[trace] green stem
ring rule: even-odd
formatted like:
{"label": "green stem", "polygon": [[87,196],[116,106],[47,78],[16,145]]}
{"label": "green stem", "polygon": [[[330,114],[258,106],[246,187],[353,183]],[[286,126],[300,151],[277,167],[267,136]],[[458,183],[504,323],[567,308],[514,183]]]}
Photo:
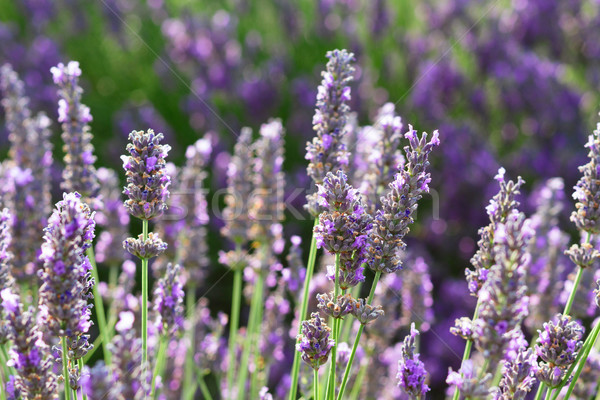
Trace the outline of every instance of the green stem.
{"label": "green stem", "polygon": [[[147,325],[148,301],[148,258],[142,258],[142,299],[141,310],[142,350],[142,379],[147,380],[147,364],[148,360],[147,339],[148,334]],[[143,237],[144,243],[148,238],[148,221],[143,219]]]}
{"label": "green stem", "polygon": [[161,335],[159,339],[159,346],[158,353],[155,360],[155,365],[152,377],[151,384],[151,399],[157,399],[156,384],[156,379],[162,372],[163,366],[165,359],[168,342],[166,335]]}
{"label": "green stem", "polygon": [[107,346],[110,342],[109,333],[107,329],[106,318],[102,297],[100,294],[98,284],[100,283],[93,247],[90,246],[86,252],[90,263],[92,267],[92,276],[94,280],[93,290],[94,304],[97,317],[100,336],[102,339],[102,349],[105,363],[109,366],[112,364],[112,355]]}
{"label": "green stem", "polygon": [[200,388],[202,394],[205,400],[213,400],[213,398],[205,381],[203,375],[199,372],[197,379],[198,384]]}
{"label": "green stem", "polygon": [[71,400],[71,391],[69,387],[69,380],[68,359],[68,355],[67,340],[66,336],[61,336],[62,352],[63,373],[64,381],[64,392],[65,400]]}
{"label": "green stem", "polygon": [[228,349],[228,356],[229,364],[227,374],[227,392],[230,397],[233,390],[233,384],[235,372],[235,361],[237,341],[237,335],[239,327],[239,319],[241,299],[242,289],[242,269],[237,265],[234,273],[234,277],[232,299],[231,314],[229,338]]}
{"label": "green stem", "polygon": [[313,390],[314,394],[313,396],[313,400],[318,400],[319,398],[319,392],[318,373],[318,369],[314,369],[314,375]]}
{"label": "green stem", "polygon": [[[337,350],[339,334],[338,329],[339,323],[340,321],[338,317],[333,320],[333,335],[334,345],[331,352],[331,364],[329,372],[329,376],[327,386],[327,399],[332,400],[335,398],[336,376],[337,354]],[[335,253],[335,271],[334,294],[334,300],[336,303],[339,293],[339,280],[340,258],[340,253]]]}
{"label": "green stem", "polygon": [[[572,306],[574,302],[576,293],[582,277],[584,268],[578,265],[578,271],[575,279],[573,285],[570,295],[563,311],[563,315],[567,315],[570,313]],[[592,236],[589,232],[587,232],[585,242],[585,244],[589,244],[591,242]]]}
{"label": "green stem", "polygon": [[552,391],[550,388],[549,388],[546,393],[545,400],[550,400],[551,395]]}
{"label": "green stem", "polygon": [[263,294],[263,275],[259,272],[257,275],[253,296],[250,307],[250,312],[248,324],[246,332],[246,338],[242,355],[240,373],[238,377],[237,394],[238,400],[243,400],[245,397],[245,387],[248,374],[248,368],[250,357],[250,353],[253,348],[254,343],[257,319],[259,309],[263,306],[262,302]]}
{"label": "green stem", "polygon": [[188,333],[188,340],[190,344],[186,356],[184,378],[184,400],[191,400],[194,394],[195,388],[192,381],[194,368],[194,361],[195,325],[196,325],[195,318],[195,294],[196,288],[194,283],[190,279],[189,283],[188,292],[186,300],[186,307],[188,319],[190,326]]}
{"label": "green stem", "polygon": [[[8,343],[1,345],[0,346],[0,361],[2,365],[2,369],[6,378],[7,383],[9,378],[11,374],[11,370],[12,368],[7,366],[7,364],[9,359],[5,346]],[[3,388],[6,386],[2,386]]]}
{"label": "green stem", "polygon": [[367,367],[368,363],[363,363],[361,366],[357,375],[356,380],[351,393],[350,395],[350,399],[352,400],[356,400],[358,399],[360,394],[360,390],[362,387],[362,383],[366,375]]}
{"label": "green stem", "polygon": [[590,335],[590,341],[584,345],[583,355],[579,361],[579,365],[575,374],[570,384],[567,392],[564,398],[566,400],[569,398],[575,387],[575,385],[586,363],[588,357],[591,350],[594,346],[600,331],[600,323],[597,323]]}
{"label": "green stem", "polygon": [[[314,271],[317,250],[316,239],[314,232],[314,228],[318,223],[317,217],[314,222],[313,231],[309,253],[309,257],[307,265],[304,283],[299,316],[298,321],[298,336],[301,332],[302,325],[301,322],[306,319],[308,305],[310,284]],[[292,378],[288,400],[296,400],[300,365],[300,352],[294,350],[294,359],[291,374],[291,378]]]}
{"label": "green stem", "polygon": [[578,271],[574,281],[572,290],[569,297],[564,309],[563,314],[563,315],[567,315],[570,313],[572,306],[574,302],[576,293],[582,277],[584,269],[578,266]]}
{"label": "green stem", "polygon": [[[364,329],[364,325],[362,323],[357,333],[353,346],[350,357],[346,366],[342,382],[337,398],[339,400],[343,399],[344,392],[349,378],[354,358],[362,333]],[[381,276],[381,271],[377,271],[374,278],[367,301],[367,304],[371,304],[375,293],[376,288]]]}
{"label": "green stem", "polygon": [[[461,363],[461,367],[464,362],[470,358],[470,355],[473,344],[473,340],[471,339],[467,339]],[[479,297],[478,299],[473,316],[473,321],[477,319],[480,305]],[[458,400],[460,392],[458,388],[456,386],[453,396],[452,400]],[[461,375],[462,377],[462,372]]]}
{"label": "green stem", "polygon": [[[261,296],[258,304],[253,333],[253,341],[255,341],[251,346],[254,350],[254,364],[255,368],[254,372],[251,376],[250,397],[252,399],[258,398],[258,382],[260,374],[261,374],[262,362],[259,362],[261,356],[259,343],[258,342],[258,338],[260,338],[263,324],[264,307],[263,300],[263,288],[264,284],[261,284],[260,289]],[[262,272],[261,271],[260,276],[263,281]]]}
{"label": "green stem", "polygon": [[[80,358],[79,360],[78,358],[78,363],[80,374],[83,374],[84,362],[82,358]],[[82,386],[81,390],[82,398],[82,400],[87,400],[87,396]]]}
{"label": "green stem", "polygon": [[536,393],[535,399],[533,400],[541,400],[541,399],[545,385],[543,382],[540,382],[538,389]]}

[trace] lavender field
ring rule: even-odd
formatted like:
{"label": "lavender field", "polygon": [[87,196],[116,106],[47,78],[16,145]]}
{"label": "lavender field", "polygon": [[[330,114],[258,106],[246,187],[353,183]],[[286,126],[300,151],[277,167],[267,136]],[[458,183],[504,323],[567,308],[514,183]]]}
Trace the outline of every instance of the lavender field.
{"label": "lavender field", "polygon": [[316,0],[228,1],[156,0],[0,0],[0,400],[164,400],[561,399],[600,400],[600,2],[596,0]]}

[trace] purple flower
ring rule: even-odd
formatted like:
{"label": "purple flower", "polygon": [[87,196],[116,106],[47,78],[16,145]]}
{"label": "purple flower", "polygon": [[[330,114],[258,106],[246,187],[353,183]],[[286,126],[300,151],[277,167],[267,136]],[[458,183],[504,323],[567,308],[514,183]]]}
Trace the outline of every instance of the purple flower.
{"label": "purple flower", "polygon": [[[46,327],[57,337],[67,336],[72,337],[77,337],[87,332],[79,330],[79,324],[81,320],[90,320],[90,307],[84,298],[89,288],[82,282],[90,272],[85,268],[89,265],[85,252],[91,245],[95,226],[94,215],[86,204],[82,202],[79,193],[64,194],[62,201],[58,202],[45,230],[44,242],[40,259],[43,263],[43,268],[40,272],[40,277],[43,282],[39,293],[41,314]],[[65,273],[57,274],[57,266],[59,271],[66,269]]]}
{"label": "purple flower", "polygon": [[234,149],[234,153],[229,163],[227,173],[227,194],[225,198],[226,207],[223,211],[223,218],[225,225],[221,231],[222,235],[228,238],[237,244],[244,244],[248,239],[248,234],[250,227],[250,222],[248,214],[248,199],[250,198],[253,190],[253,171],[252,166],[253,160],[252,143],[252,132],[250,128],[243,128]]}
{"label": "purple flower", "polygon": [[9,153],[10,159],[4,162],[5,178],[3,193],[3,203],[13,212],[12,235],[14,239],[10,249],[14,256],[12,263],[13,276],[21,281],[31,279],[38,268],[36,250],[41,246],[41,238],[39,234],[44,228],[51,209],[51,200],[50,189],[51,183],[52,147],[49,140],[50,134],[50,120],[45,114],[40,113],[33,117],[29,108],[29,98],[25,96],[23,83],[8,64],[0,67],[0,88],[4,95],[2,102],[6,116],[6,125],[11,146]]}
{"label": "purple flower", "polygon": [[[100,188],[97,178],[94,163],[96,159],[93,155],[92,135],[88,124],[92,121],[89,108],[81,103],[83,90],[79,85],[79,77],[81,73],[78,62],[72,61],[65,66],[61,63],[51,69],[54,82],[59,88],[59,114],[58,121],[62,123],[63,132],[61,136],[66,147],[65,165],[61,187],[65,192],[79,192],[87,202],[97,198]],[[97,208],[95,203],[92,208]]]}
{"label": "purple flower", "polygon": [[576,359],[577,355],[583,344],[582,338],[583,334],[583,327],[576,321],[572,320],[570,316],[559,314],[551,321],[544,323],[543,330],[539,331],[539,337],[535,348],[537,356],[543,360],[539,365],[539,369],[536,373],[536,377],[551,388],[557,387],[564,377],[567,370]]}
{"label": "purple flower", "polygon": [[597,226],[600,218],[600,153],[600,122],[593,134],[589,136],[586,146],[589,150],[588,156],[590,162],[578,168],[583,174],[574,189],[573,198],[577,200],[576,209],[571,215],[571,221],[581,230],[593,234],[600,232],[600,227]]}
{"label": "purple flower", "polygon": [[159,334],[173,336],[183,329],[184,317],[183,300],[184,294],[182,286],[180,274],[181,270],[180,266],[176,264],[168,264],[165,275],[158,282],[154,292],[154,309],[157,313],[157,318],[156,323]]}
{"label": "purple flower", "polygon": [[495,179],[499,182],[500,190],[490,201],[490,203],[486,208],[490,221],[489,225],[484,227],[479,230],[480,239],[478,242],[479,248],[471,260],[474,270],[466,269],[465,274],[471,294],[476,296],[487,278],[487,272],[491,267],[493,262],[492,253],[492,249],[494,241],[494,235],[499,224],[504,223],[511,212],[519,206],[519,202],[515,199],[520,193],[519,189],[524,182],[519,176],[516,183],[511,181],[506,182],[504,177],[505,173],[504,168],[500,168]]}
{"label": "purple flower", "polygon": [[[121,157],[127,178],[127,185],[123,192],[129,198],[124,202],[131,215],[142,220],[149,220],[161,216],[167,207],[165,202],[169,195],[168,187],[171,181],[165,170],[165,158],[170,150],[170,146],[160,144],[163,138],[162,133],[155,134],[151,128],[147,132],[139,131],[132,131],[129,135],[130,142],[127,146],[127,151],[130,155]],[[153,166],[151,172],[147,172],[148,161]]]}
{"label": "purple flower", "polygon": [[480,400],[487,399],[490,392],[490,386],[492,378],[492,375],[488,373],[481,378],[476,375],[472,360],[464,360],[460,369],[457,373],[450,368],[447,376],[446,383],[460,391],[461,398],[482,399]]}
{"label": "purple flower", "polygon": [[280,223],[283,219],[285,178],[282,168],[283,164],[284,145],[283,138],[284,130],[280,120],[274,119],[261,126],[259,139],[252,145],[255,155],[253,162],[253,184],[254,192],[249,201],[249,217],[252,222],[249,233],[250,238],[265,245],[282,241]]}
{"label": "purple flower", "polygon": [[[325,178],[322,185],[319,185],[318,195],[321,206],[325,211],[319,215],[319,221],[314,230],[318,247],[325,248],[330,254],[340,254],[340,281],[344,288],[352,287],[364,280],[363,269],[362,265],[365,261],[366,233],[370,226],[371,217],[366,213],[362,204],[362,199],[358,191],[348,184],[347,177],[344,172],[340,170],[335,175],[329,172]],[[335,271],[331,277],[335,279]]]}
{"label": "purple flower", "polygon": [[430,389],[425,383],[427,375],[423,362],[419,358],[419,354],[415,352],[416,348],[415,341],[420,332],[414,328],[414,322],[411,326],[410,334],[406,336],[401,347],[402,357],[398,362],[398,372],[397,377],[399,386],[408,394],[410,399],[421,399]]}
{"label": "purple flower", "polygon": [[8,339],[12,340],[12,346],[10,350],[11,359],[7,363],[16,369],[17,375],[14,380],[14,388],[18,390],[23,398],[31,399],[50,400],[58,399],[57,378],[53,371],[53,365],[50,355],[50,350],[44,339],[35,319],[35,315],[32,308],[24,312],[18,295],[14,294],[11,289],[7,288],[0,293],[2,299],[3,315],[8,331]]}
{"label": "purple flower", "polygon": [[319,369],[320,366],[326,363],[330,352],[335,343],[333,339],[330,339],[330,333],[331,329],[325,324],[325,320],[319,317],[319,313],[312,313],[310,320],[302,322],[302,327],[301,334],[298,335],[296,349],[297,351],[301,352],[302,359],[313,369]]}
{"label": "purple flower", "polygon": [[503,357],[508,346],[515,336],[521,335],[521,323],[528,314],[528,302],[527,289],[525,278],[529,265],[530,256],[527,250],[534,233],[524,215],[513,209],[505,224],[498,224],[494,237],[495,242],[492,250],[493,264],[489,271],[488,278],[479,292],[480,305],[478,319],[474,320],[475,331],[474,340],[477,347],[488,360],[488,371],[494,371],[499,362]]}
{"label": "purple flower", "polygon": [[527,394],[531,391],[532,387],[536,382],[534,375],[537,370],[536,356],[532,350],[522,347],[518,352],[515,359],[504,363],[503,370],[503,376],[499,384],[499,387],[494,396],[494,400],[524,400]]}
{"label": "purple flower", "polygon": [[[344,50],[336,50],[327,53],[328,61],[326,71],[322,72],[323,79],[318,89],[316,108],[312,124],[317,136],[312,141],[307,143],[307,149],[306,159],[310,161],[306,171],[315,184],[321,184],[328,173],[347,168],[348,162],[348,153],[342,141],[349,111],[348,102],[350,98],[350,89],[349,85],[353,79],[354,69],[353,65],[354,55]],[[313,192],[307,196],[307,203],[306,208],[315,218],[320,212],[317,194]]]}
{"label": "purple flower", "polygon": [[145,242],[141,233],[137,239],[131,238],[124,239],[123,248],[129,253],[141,259],[148,259],[156,257],[164,252],[167,248],[167,244],[161,240],[159,236],[152,232],[150,232]]}
{"label": "purple flower", "polygon": [[405,147],[407,162],[404,168],[395,177],[394,181],[389,184],[389,190],[385,196],[381,197],[382,208],[377,211],[374,218],[372,228],[369,232],[368,265],[372,270],[390,273],[401,269],[401,261],[398,255],[398,249],[405,249],[403,238],[409,231],[409,225],[414,222],[413,215],[417,208],[417,203],[425,192],[421,189],[430,176],[426,169],[429,165],[428,157],[433,148],[439,145],[438,132],[434,132],[429,143],[425,132],[419,139],[413,132],[412,126],[409,126],[409,133],[404,135],[409,139],[409,146]]}

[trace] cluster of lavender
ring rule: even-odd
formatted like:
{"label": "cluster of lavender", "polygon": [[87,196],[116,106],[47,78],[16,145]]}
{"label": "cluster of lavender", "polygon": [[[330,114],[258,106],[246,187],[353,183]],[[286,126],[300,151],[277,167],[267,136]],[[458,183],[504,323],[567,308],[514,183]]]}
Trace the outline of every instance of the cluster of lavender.
{"label": "cluster of lavender", "polygon": [[25,96],[24,85],[10,65],[6,64],[0,70],[0,87],[4,96],[2,102],[6,117],[6,127],[11,145],[10,158],[2,163],[3,174],[1,195],[3,204],[13,210],[19,210],[18,214],[13,212],[12,233],[15,239],[12,243],[11,250],[14,256],[12,274],[18,281],[26,281],[33,277],[38,266],[36,253],[41,245],[41,238],[39,234],[45,226],[51,207],[50,189],[51,183],[50,168],[52,164],[52,147],[49,140],[50,134],[50,121],[43,112],[33,116],[29,106],[29,98]]}
{"label": "cluster of lavender", "polygon": [[64,194],[63,200],[57,203],[56,207],[48,221],[48,226],[45,230],[44,241],[40,258],[44,267],[38,272],[42,282],[39,292],[39,320],[52,336],[63,340],[63,363],[69,362],[69,376],[64,376],[74,390],[78,390],[81,371],[77,363],[91,348],[88,332],[92,323],[91,318],[91,305],[87,302],[92,296],[90,292],[94,282],[91,276],[91,266],[85,252],[91,245],[95,227],[94,216],[87,205],[81,201],[81,196],[77,193]]}
{"label": "cluster of lavender", "polygon": [[[307,151],[306,158],[309,162],[307,173],[314,183],[318,185],[323,183],[324,179],[329,172],[336,173],[339,169],[346,170],[348,163],[348,154],[343,139],[350,109],[348,103],[351,97],[351,89],[349,85],[352,81],[355,69],[352,64],[354,60],[354,54],[343,50],[337,50],[327,53],[329,60],[326,71],[322,72],[323,79],[318,90],[316,111],[313,120],[313,127],[317,136],[307,144]],[[307,195],[307,203],[306,207],[310,214],[315,217],[319,215],[322,210],[317,192]]]}
{"label": "cluster of lavender", "polygon": [[59,88],[59,97],[58,122],[62,123],[64,148],[65,156],[64,160],[65,164],[63,171],[63,181],[60,188],[67,192],[79,192],[87,200],[95,200],[100,189],[94,165],[96,158],[93,154],[94,149],[91,143],[92,136],[89,125],[92,120],[89,108],[80,102],[83,92],[78,82],[81,75],[81,70],[78,62],[72,61],[65,65],[61,63],[51,69],[54,82]]}

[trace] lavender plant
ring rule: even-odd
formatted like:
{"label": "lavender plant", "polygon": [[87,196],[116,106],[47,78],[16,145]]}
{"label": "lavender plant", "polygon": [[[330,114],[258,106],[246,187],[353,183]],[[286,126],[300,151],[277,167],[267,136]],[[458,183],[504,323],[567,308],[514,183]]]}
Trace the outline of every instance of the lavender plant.
{"label": "lavender plant", "polygon": [[39,273],[42,284],[39,290],[39,320],[52,337],[61,339],[62,347],[62,364],[66,398],[71,399],[69,386],[75,390],[79,389],[79,381],[83,366],[77,362],[89,351],[90,347],[88,331],[92,323],[90,318],[91,312],[88,300],[91,296],[91,287],[95,283],[91,277],[91,267],[85,253],[86,249],[91,246],[95,228],[94,215],[78,193],[71,193],[63,195],[63,200],[57,203],[56,207],[48,221],[48,225],[45,231],[40,259],[44,264]]}
{"label": "lavender plant", "polygon": [[142,351],[141,366],[143,375],[141,380],[145,380],[148,357],[147,337],[148,287],[148,260],[158,255],[164,251],[166,246],[158,236],[148,232],[148,221],[161,215],[167,207],[165,201],[169,195],[168,187],[171,179],[165,172],[165,158],[170,150],[170,146],[161,144],[162,134],[156,134],[150,128],[147,132],[139,131],[132,131],[129,135],[130,142],[127,146],[128,156],[122,156],[123,164],[127,178],[127,185],[123,192],[128,198],[125,202],[126,207],[131,215],[142,220],[143,232],[137,239],[131,238],[126,239],[123,243],[124,248],[133,255],[141,259],[142,263],[142,293],[141,316]]}
{"label": "lavender plant", "polygon": [[[348,103],[351,97],[351,89],[349,85],[353,79],[354,69],[353,65],[354,55],[344,50],[335,50],[326,54],[329,59],[326,70],[322,72],[323,79],[318,90],[316,109],[313,120],[313,129],[317,135],[312,141],[307,143],[307,151],[306,158],[309,162],[307,173],[315,184],[321,184],[327,173],[344,169],[348,162],[348,157],[343,140],[344,130],[350,109]],[[304,320],[307,314],[309,285],[313,275],[316,256],[316,237],[313,231],[308,260],[300,309],[299,320]],[[294,357],[291,374],[292,380],[288,400],[295,400],[297,389],[298,375],[300,366],[297,352]],[[317,217],[320,212],[318,194],[313,191],[307,198],[306,208],[315,219],[315,228],[318,222]]]}

